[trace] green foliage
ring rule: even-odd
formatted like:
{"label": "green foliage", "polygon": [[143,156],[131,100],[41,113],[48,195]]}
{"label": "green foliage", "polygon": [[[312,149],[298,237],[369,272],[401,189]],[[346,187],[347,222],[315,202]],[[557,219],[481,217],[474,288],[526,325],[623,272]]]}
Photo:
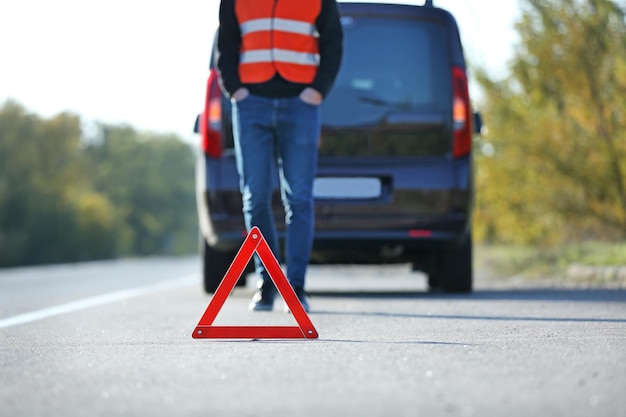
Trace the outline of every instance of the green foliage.
{"label": "green foliage", "polygon": [[[593,284],[619,284],[622,288],[626,283],[626,276],[616,272],[625,268],[626,262],[626,243],[610,243],[590,241],[581,243],[569,244],[549,248],[542,247],[503,245],[481,245],[476,248],[475,264],[488,276],[501,277],[517,277],[551,279],[557,282],[563,281]],[[578,268],[582,269],[585,273],[581,275]],[[606,276],[608,272],[612,272],[610,277]]]}
{"label": "green foliage", "polygon": [[86,143],[80,117],[65,112],[47,120],[29,113],[17,103],[8,100],[0,109],[0,267],[19,265],[74,261],[138,255],[191,253],[197,251],[197,229],[194,200],[193,175],[194,152],[174,135],[160,135],[136,132],[130,127],[99,125],[99,140]]}
{"label": "green foliage", "polygon": [[103,138],[101,142],[89,146],[86,150],[93,182],[96,190],[108,196],[124,231],[120,238],[119,247],[123,254],[146,255],[164,253],[181,253],[188,252],[197,245],[197,226],[195,212],[193,169],[194,158],[190,149],[174,136],[138,133],[128,126],[117,127],[102,125]]}
{"label": "green foliage", "polygon": [[477,78],[485,94],[482,106],[489,131],[487,138],[494,155],[478,156],[478,196],[476,218],[476,235],[479,240],[493,242],[548,244],[591,239],[618,240],[626,238],[626,24],[623,11],[616,2],[608,0],[524,0],[522,18],[517,24],[520,40],[516,55],[510,65],[510,75],[503,80],[493,81],[485,71],[478,71]]}

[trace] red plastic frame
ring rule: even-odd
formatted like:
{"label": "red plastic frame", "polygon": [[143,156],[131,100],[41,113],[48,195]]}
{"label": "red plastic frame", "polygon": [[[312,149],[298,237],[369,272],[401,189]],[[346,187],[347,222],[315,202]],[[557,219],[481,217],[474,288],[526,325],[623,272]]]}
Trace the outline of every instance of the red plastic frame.
{"label": "red plastic frame", "polygon": [[[319,337],[318,333],[288,281],[271,249],[257,227],[253,227],[248,234],[235,258],[229,268],[194,331],[192,335],[193,338],[252,339],[285,339],[294,338],[315,339]],[[238,281],[255,251],[263,263],[269,275],[297,322],[298,326],[212,326],[217,315]]]}

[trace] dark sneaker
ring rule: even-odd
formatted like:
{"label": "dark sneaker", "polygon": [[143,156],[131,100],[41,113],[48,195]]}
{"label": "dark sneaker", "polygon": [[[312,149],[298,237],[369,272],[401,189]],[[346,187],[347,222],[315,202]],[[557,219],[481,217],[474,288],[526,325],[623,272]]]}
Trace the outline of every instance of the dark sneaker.
{"label": "dark sneaker", "polygon": [[274,301],[276,294],[276,290],[272,282],[266,283],[263,281],[259,281],[258,287],[249,305],[249,310],[254,311],[271,311],[273,308]]}
{"label": "dark sneaker", "polygon": [[[304,309],[308,314],[309,311],[309,305],[307,299],[307,295],[305,291],[302,287],[295,287],[293,288],[300,302]],[[290,313],[290,311],[289,307],[286,302],[285,304],[284,302],[284,310],[286,313]]]}

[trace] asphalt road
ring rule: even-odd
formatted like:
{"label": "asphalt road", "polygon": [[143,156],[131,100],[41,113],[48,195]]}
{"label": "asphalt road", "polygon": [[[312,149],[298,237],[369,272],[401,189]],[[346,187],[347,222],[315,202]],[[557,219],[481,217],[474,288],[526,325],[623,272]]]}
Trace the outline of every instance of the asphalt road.
{"label": "asphalt road", "polygon": [[[506,280],[482,280],[479,271],[474,294],[456,296],[426,293],[423,276],[409,273],[408,266],[344,267],[311,267],[308,283],[312,311],[310,317],[321,337],[314,340],[222,340],[194,339],[190,336],[211,299],[201,291],[198,259],[152,259],[0,270],[0,417],[75,416],[428,416],[626,416],[626,291],[597,288],[549,288],[526,285],[510,286]],[[293,316],[283,313],[281,301],[271,313],[249,313],[246,307],[253,290],[249,287],[235,289],[220,311],[215,325],[296,325]]]}

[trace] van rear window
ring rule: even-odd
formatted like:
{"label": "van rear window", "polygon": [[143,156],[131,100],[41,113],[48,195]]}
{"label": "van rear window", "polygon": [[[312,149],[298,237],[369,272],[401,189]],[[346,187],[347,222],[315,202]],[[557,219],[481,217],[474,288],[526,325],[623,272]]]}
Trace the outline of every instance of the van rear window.
{"label": "van rear window", "polygon": [[389,116],[398,113],[436,113],[443,114],[450,111],[450,67],[447,47],[446,32],[442,26],[434,22],[408,19],[395,19],[371,17],[344,17],[342,19],[344,30],[344,54],[341,68],[333,89],[322,106],[322,124],[327,127],[356,127],[381,123]]}

